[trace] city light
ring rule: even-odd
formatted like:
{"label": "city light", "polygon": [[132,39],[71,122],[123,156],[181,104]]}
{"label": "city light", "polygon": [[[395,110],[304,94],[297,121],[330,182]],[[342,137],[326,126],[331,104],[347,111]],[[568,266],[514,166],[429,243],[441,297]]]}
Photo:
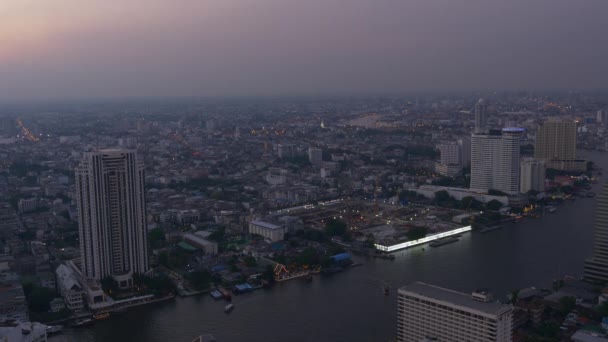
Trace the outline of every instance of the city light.
{"label": "city light", "polygon": [[455,235],[470,231],[473,227],[471,226],[464,227],[448,231],[432,235],[419,239],[405,242],[394,245],[388,246],[383,245],[379,244],[374,244],[375,248],[381,251],[390,252],[411,247],[446,237]]}

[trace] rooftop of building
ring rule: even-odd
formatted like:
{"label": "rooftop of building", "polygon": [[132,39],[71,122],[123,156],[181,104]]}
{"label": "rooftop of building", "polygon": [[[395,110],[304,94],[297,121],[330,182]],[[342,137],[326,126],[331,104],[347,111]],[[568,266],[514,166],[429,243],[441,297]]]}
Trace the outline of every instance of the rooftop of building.
{"label": "rooftop of building", "polygon": [[270,229],[281,229],[281,227],[277,225],[263,221],[259,220],[255,220],[250,222],[251,224],[259,226]]}
{"label": "rooftop of building", "polygon": [[482,313],[492,315],[499,315],[511,309],[510,306],[497,302],[485,302],[473,299],[471,295],[429,284],[421,282],[415,282],[399,288],[399,293],[409,292],[430,299],[443,302],[462,307]]}
{"label": "rooftop of building", "polygon": [[13,327],[0,327],[0,338],[4,341],[14,341],[16,342],[21,341],[25,342],[32,341],[40,341],[41,336],[46,336],[46,326],[40,323],[25,322]]}

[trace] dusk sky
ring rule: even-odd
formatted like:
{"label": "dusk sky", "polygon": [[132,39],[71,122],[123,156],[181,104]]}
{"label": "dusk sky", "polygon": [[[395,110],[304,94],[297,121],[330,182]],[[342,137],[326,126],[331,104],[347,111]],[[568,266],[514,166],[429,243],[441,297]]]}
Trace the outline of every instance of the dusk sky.
{"label": "dusk sky", "polygon": [[0,5],[0,100],[59,98],[146,96],[258,96],[405,93],[415,91],[465,91],[515,89],[579,89],[606,88],[608,69],[608,1],[604,0],[293,0],[127,0],[123,1],[65,0],[1,0]]}

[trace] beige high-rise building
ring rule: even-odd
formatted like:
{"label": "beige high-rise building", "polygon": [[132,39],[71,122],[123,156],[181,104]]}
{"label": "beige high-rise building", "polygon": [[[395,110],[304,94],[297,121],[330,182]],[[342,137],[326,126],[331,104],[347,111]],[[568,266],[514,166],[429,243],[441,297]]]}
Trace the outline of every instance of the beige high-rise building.
{"label": "beige high-rise building", "polygon": [[424,283],[416,282],[400,288],[398,294],[397,341],[402,342],[415,342],[429,340],[433,341],[468,342],[510,342],[512,338],[512,307],[493,301],[487,293],[474,293],[470,295]]}
{"label": "beige high-rise building", "polygon": [[121,288],[133,286],[133,275],[148,272],[147,238],[143,164],[137,157],[136,150],[106,149],[93,152],[86,152],[75,172],[75,176],[81,258],[81,270],[84,277],[99,280],[111,275],[118,283]]}
{"label": "beige high-rise building", "polygon": [[575,121],[563,120],[548,120],[539,126],[536,136],[534,158],[545,161],[548,168],[570,171],[584,171],[586,166],[585,161],[577,159],[576,154],[576,146],[577,124]]}

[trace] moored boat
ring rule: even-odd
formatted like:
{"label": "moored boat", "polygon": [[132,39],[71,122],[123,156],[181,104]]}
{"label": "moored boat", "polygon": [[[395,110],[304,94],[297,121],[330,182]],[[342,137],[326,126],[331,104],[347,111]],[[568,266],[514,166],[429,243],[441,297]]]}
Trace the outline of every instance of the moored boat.
{"label": "moored boat", "polygon": [[110,313],[108,312],[102,312],[104,313],[100,313],[93,315],[93,318],[96,320],[102,320],[106,319],[110,317]]}
{"label": "moored boat", "polygon": [[234,304],[229,304],[225,306],[224,311],[226,313],[230,313],[234,308]]}
{"label": "moored boat", "polygon": [[437,240],[429,244],[430,247],[438,247],[447,244],[453,243],[459,241],[459,239],[454,237],[447,237],[449,238],[445,238]]}

